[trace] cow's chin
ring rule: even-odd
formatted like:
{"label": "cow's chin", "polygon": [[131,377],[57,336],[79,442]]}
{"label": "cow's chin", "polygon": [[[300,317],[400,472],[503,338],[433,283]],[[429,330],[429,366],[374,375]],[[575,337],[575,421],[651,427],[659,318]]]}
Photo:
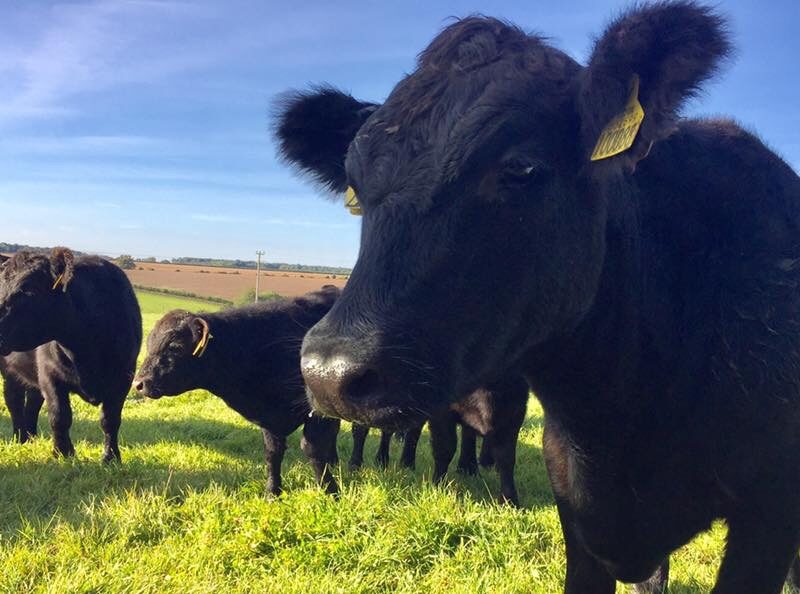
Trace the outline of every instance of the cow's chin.
{"label": "cow's chin", "polygon": [[333,402],[315,397],[310,392],[308,396],[312,410],[312,414],[318,414],[322,416],[340,418],[351,422],[394,432],[399,432],[421,425],[434,414],[431,412],[427,412],[417,407],[401,403],[374,404],[359,406],[349,405],[340,401]]}

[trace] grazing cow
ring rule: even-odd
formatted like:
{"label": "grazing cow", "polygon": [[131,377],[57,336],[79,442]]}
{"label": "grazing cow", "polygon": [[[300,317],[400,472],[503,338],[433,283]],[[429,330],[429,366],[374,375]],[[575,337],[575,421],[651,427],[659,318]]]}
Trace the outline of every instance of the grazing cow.
{"label": "grazing cow", "polygon": [[300,372],[300,347],[304,333],[327,313],[339,294],[339,288],[327,285],[320,290],[292,299],[273,301],[211,313],[195,314],[180,310],[169,312],[156,324],[147,340],[147,355],[134,381],[134,389],[150,398],[178,395],[193,389],[204,389],[217,395],[231,408],[262,429],[267,469],[267,491],[275,496],[281,493],[281,465],[286,448],[286,437],[303,425],[302,449],[312,463],[318,482],[333,494],[338,490],[330,468],[337,462],[336,443],[340,421],[312,414],[305,396],[305,388]]}
{"label": "grazing cow", "polygon": [[448,26],[420,55],[416,69],[396,86],[383,105],[366,104],[328,87],[287,97],[275,129],[283,157],[337,192],[352,187],[363,213],[360,256],[338,303],[305,337],[301,365],[316,410],[380,427],[402,428],[447,408],[453,395],[467,393],[511,368],[522,368],[545,411],[544,454],[566,540],[566,593],[613,593],[616,581],[646,580],[668,555],[719,518],[726,519],[729,537],[713,593],[779,593],[800,541],[800,177],[756,137],[730,121],[680,119],[680,108],[715,71],[730,49],[724,21],[713,11],[688,0],[638,5],[615,20],[599,38],[585,67],[539,38],[492,18],[470,17]]}
{"label": "grazing cow", "polygon": [[[4,357],[4,375],[13,378],[10,411],[15,429],[34,434],[40,405],[39,391],[46,402],[56,455],[74,456],[74,448],[69,433],[72,417],[69,395],[73,391],[90,404],[101,407],[100,422],[104,435],[103,461],[120,460],[118,437],[123,405],[129,389],[142,339],[142,322],[138,303],[130,283],[122,270],[109,261],[93,256],[76,257],[67,248],[54,248],[50,256],[19,251],[0,267],[0,356]],[[24,388],[30,392],[24,402]]]}

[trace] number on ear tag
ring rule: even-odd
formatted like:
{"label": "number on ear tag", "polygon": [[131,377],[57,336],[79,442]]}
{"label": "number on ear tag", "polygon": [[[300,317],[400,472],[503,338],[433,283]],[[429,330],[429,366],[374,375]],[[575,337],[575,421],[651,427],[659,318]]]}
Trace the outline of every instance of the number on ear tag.
{"label": "number on ear tag", "polygon": [[352,187],[348,186],[346,190],[345,199],[345,207],[349,210],[351,214],[359,216],[362,215],[362,210],[357,198],[354,190]]}
{"label": "number on ear tag", "polygon": [[639,76],[634,74],[631,81],[631,91],[627,102],[624,111],[613,118],[602,131],[599,137],[590,159],[592,161],[602,160],[619,154],[629,149],[633,144],[645,115],[643,108],[638,99],[639,83]]}

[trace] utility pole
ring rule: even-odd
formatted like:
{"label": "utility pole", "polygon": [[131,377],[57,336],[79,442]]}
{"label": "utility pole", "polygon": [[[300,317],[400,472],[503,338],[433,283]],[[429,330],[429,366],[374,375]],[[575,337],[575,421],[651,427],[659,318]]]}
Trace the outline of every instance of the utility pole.
{"label": "utility pole", "polygon": [[260,272],[261,256],[264,255],[264,251],[260,250],[256,250],[257,260],[256,278],[255,291],[255,295],[254,302],[258,304],[259,298],[259,288]]}

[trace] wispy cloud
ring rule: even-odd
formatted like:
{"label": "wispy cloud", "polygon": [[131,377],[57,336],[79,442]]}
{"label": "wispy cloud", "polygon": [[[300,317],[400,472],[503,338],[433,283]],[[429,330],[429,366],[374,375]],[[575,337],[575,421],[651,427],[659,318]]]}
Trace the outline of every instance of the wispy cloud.
{"label": "wispy cloud", "polygon": [[258,226],[263,225],[292,226],[296,227],[313,228],[338,229],[351,228],[352,225],[340,223],[278,218],[253,218],[220,214],[199,213],[195,213],[189,216],[192,220],[205,223],[222,224],[232,224],[241,225],[245,224]]}
{"label": "wispy cloud", "polygon": [[76,111],[76,106],[68,102],[74,96],[126,83],[151,82],[202,66],[221,57],[224,52],[199,44],[197,39],[188,46],[178,33],[188,20],[208,20],[212,13],[203,5],[169,1],[120,0],[57,4],[49,7],[39,7],[32,30],[6,41],[7,45],[0,46],[0,74],[5,82],[0,88],[0,124],[26,118],[38,118],[67,115]]}

